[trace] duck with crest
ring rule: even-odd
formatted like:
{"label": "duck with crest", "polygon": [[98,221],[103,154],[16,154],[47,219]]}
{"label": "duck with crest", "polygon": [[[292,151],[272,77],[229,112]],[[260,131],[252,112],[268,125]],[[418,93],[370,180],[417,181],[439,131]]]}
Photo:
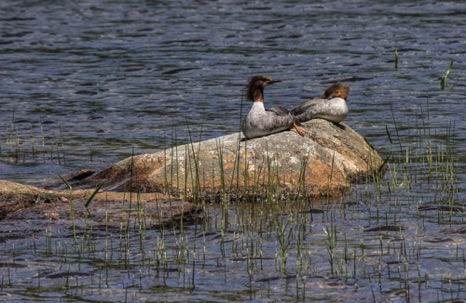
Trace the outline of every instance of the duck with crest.
{"label": "duck with crest", "polygon": [[264,88],[268,85],[282,81],[265,76],[253,76],[249,81],[244,93],[246,99],[253,102],[252,107],[242,125],[242,131],[246,138],[250,139],[264,136],[288,130],[295,128],[299,135],[304,136],[304,132],[299,126],[299,124],[313,119],[320,118],[336,123],[343,121],[346,117],[349,111],[346,103],[346,99],[349,93],[349,85],[338,82],[326,89],[320,98],[307,101],[296,106],[291,111],[279,106],[265,109],[264,104]]}

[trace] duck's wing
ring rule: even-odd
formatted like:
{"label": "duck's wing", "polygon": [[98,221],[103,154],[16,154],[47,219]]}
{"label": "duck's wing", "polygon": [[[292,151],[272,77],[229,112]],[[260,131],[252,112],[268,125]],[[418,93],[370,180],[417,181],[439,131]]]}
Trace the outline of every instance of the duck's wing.
{"label": "duck's wing", "polygon": [[291,109],[290,113],[295,116],[299,116],[307,112],[312,112],[312,110],[311,109],[317,105],[322,102],[322,99],[311,99],[313,100],[309,100],[298,105]]}
{"label": "duck's wing", "polygon": [[267,112],[271,112],[277,115],[278,116],[286,116],[290,114],[290,112],[289,110],[285,108],[280,106],[275,106],[277,107],[272,107],[268,109],[266,109]]}

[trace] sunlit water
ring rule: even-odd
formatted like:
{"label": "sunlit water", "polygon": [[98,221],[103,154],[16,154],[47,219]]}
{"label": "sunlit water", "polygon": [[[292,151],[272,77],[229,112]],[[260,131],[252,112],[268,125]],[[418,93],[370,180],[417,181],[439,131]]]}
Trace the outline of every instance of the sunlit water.
{"label": "sunlit water", "polygon": [[[404,301],[407,287],[412,300],[436,301],[465,297],[463,219],[461,211],[447,214],[423,208],[425,203],[447,201],[465,205],[466,160],[466,89],[466,4],[461,1],[413,3],[352,1],[309,3],[302,1],[149,1],[134,4],[129,1],[6,1],[0,2],[0,178],[36,184],[59,173],[85,168],[102,169],[133,154],[150,153],[172,145],[230,134],[238,130],[241,113],[245,115],[250,105],[242,102],[241,91],[249,76],[263,74],[284,81],[267,88],[266,101],[268,106],[281,105],[287,107],[318,95],[332,82],[340,80],[351,84],[349,125],[363,135],[386,157],[402,143],[416,155],[424,155],[427,144],[417,143],[427,139],[454,155],[454,178],[455,196],[451,199],[438,183],[429,183],[424,164],[413,164],[414,184],[402,184],[402,176],[397,176],[397,193],[387,194],[387,185],[381,189],[386,193],[378,196],[375,189],[359,186],[344,202],[348,207],[332,206],[319,215],[285,211],[281,218],[287,222],[286,230],[303,240],[293,238],[285,270],[275,227],[267,227],[267,220],[261,221],[269,230],[262,234],[245,227],[253,223],[232,219],[222,232],[221,210],[211,210],[212,221],[205,226],[189,226],[182,236],[167,230],[168,262],[155,266],[161,231],[146,231],[147,240],[141,247],[136,231],[134,243],[121,248],[119,231],[112,233],[114,255],[106,253],[99,234],[93,235],[96,253],[73,247],[68,228],[40,227],[35,244],[22,240],[7,240],[4,245],[2,282],[5,300],[24,299],[68,300],[149,301],[163,300],[234,301],[353,301]],[[349,268],[347,273],[331,271],[324,229],[332,226],[333,221],[338,231],[338,260],[342,260],[345,244],[356,259],[357,269]],[[381,225],[405,227],[404,231],[369,232],[363,232],[368,228]],[[121,250],[130,252],[130,267],[114,264],[127,257],[118,254]],[[444,89],[440,89],[440,80],[453,60],[453,66]],[[61,272],[73,272],[68,280],[51,275]],[[395,68],[395,48],[398,53],[398,68]],[[240,217],[232,207],[230,217]],[[14,268],[12,262],[27,265]],[[383,184],[391,184],[389,175]]]}

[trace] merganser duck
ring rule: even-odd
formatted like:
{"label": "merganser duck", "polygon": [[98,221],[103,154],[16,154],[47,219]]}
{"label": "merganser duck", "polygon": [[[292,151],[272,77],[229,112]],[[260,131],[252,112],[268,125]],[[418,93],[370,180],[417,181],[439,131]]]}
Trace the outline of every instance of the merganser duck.
{"label": "merganser duck", "polygon": [[245,89],[244,94],[245,98],[250,101],[254,101],[252,107],[242,125],[241,129],[245,137],[248,139],[264,136],[292,129],[294,127],[302,137],[304,133],[295,122],[295,117],[286,108],[280,107],[273,107],[266,110],[264,106],[264,88],[269,85],[274,83],[281,82],[280,80],[274,80],[266,76],[253,76],[249,81]]}
{"label": "merganser duck", "polygon": [[338,123],[342,121],[347,117],[349,110],[346,101],[348,94],[349,96],[350,89],[349,84],[345,84],[340,82],[337,82],[326,89],[319,99],[313,99],[305,102],[293,108],[290,112],[295,118],[295,122],[302,123],[314,119],[319,118],[327,120],[331,122]]}

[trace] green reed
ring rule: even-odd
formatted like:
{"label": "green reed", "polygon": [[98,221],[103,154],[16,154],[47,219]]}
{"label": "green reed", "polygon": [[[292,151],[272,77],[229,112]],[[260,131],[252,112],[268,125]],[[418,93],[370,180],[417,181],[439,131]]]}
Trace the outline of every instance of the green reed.
{"label": "green reed", "polygon": [[440,82],[440,86],[442,90],[445,88],[446,82],[447,79],[450,74],[453,67],[453,60],[451,60],[448,68],[444,75],[442,76]]}

